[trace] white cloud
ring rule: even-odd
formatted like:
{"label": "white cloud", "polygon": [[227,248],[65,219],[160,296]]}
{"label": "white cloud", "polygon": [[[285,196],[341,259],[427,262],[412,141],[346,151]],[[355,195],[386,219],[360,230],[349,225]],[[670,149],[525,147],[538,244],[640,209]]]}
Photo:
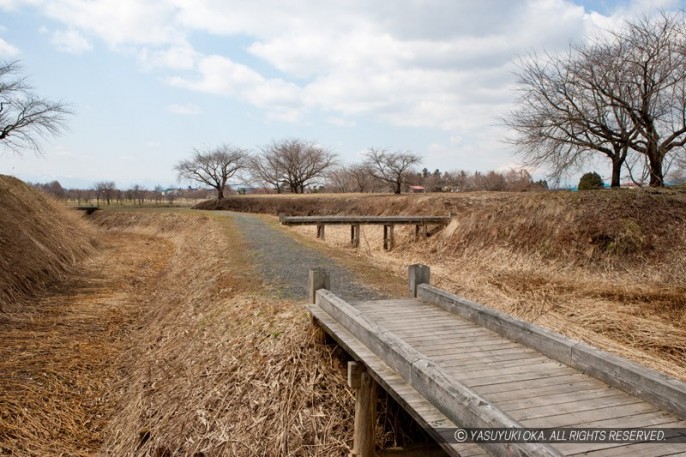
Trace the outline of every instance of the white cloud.
{"label": "white cloud", "polygon": [[170,113],[180,115],[197,115],[201,113],[201,109],[196,105],[190,103],[182,105],[178,104],[172,104],[167,106],[167,109]]}
{"label": "white cloud", "polygon": [[15,56],[19,54],[19,49],[6,41],[4,39],[0,38],[0,56],[3,57],[11,57]]}
{"label": "white cloud", "polygon": [[162,49],[156,49],[144,48],[140,50],[138,54],[139,62],[146,68],[163,68],[177,70],[186,70],[193,69],[201,57],[191,46],[186,43],[181,44]]}
{"label": "white cloud", "polygon": [[[279,1],[195,0],[24,0],[66,27],[62,40],[73,50],[87,50],[90,45],[84,37],[99,38],[113,49],[132,51],[144,69],[166,72],[162,78],[174,87],[233,98],[263,110],[268,121],[305,122],[314,117],[336,125],[355,125],[358,116],[394,126],[427,127],[445,131],[454,138],[428,147],[432,154],[454,153],[465,156],[494,150],[497,157],[504,155],[497,117],[506,113],[512,103],[513,59],[534,50],[564,51],[571,41],[582,41],[646,10],[661,7],[669,9],[683,5],[683,0],[636,0],[620,3],[608,12],[591,11],[569,0],[493,0],[465,1],[443,0],[373,2],[366,0]],[[167,109],[178,114],[194,114],[197,106],[172,104]],[[0,0],[0,7],[18,6],[21,0]]]}
{"label": "white cloud", "polygon": [[69,29],[67,30],[54,32],[51,41],[59,51],[74,54],[80,54],[92,50],[93,48],[92,44],[78,31],[74,29]]}
{"label": "white cloud", "polygon": [[176,9],[170,1],[143,0],[104,0],[87,2],[75,0],[57,0],[51,1],[43,0],[40,5],[48,16],[81,31],[98,36],[111,46],[116,47],[120,45],[133,45],[169,44],[183,42],[181,30],[174,25],[174,14]]}

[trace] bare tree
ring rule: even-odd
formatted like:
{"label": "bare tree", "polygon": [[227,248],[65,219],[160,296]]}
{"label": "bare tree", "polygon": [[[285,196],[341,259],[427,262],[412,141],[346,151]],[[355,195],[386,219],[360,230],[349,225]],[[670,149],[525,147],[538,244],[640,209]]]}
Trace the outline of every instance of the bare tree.
{"label": "bare tree", "polygon": [[249,151],[245,149],[225,145],[221,145],[213,149],[202,151],[195,148],[191,159],[180,161],[175,167],[179,179],[184,179],[193,180],[210,186],[217,191],[217,199],[223,199],[228,180],[241,170],[247,167],[249,156]]}
{"label": "bare tree", "polygon": [[627,24],[626,30],[616,33],[616,40],[624,44],[625,54],[623,61],[623,72],[616,75],[613,82],[625,84],[626,91],[616,96],[612,93],[613,102],[627,113],[638,130],[639,137],[630,144],[633,149],[645,155],[649,163],[650,186],[664,186],[665,162],[670,155],[683,155],[686,142],[686,60],[686,17],[683,12],[672,14],[662,13],[657,19],[653,20],[645,16],[635,22]]}
{"label": "bare tree", "polygon": [[111,200],[115,198],[117,190],[115,182],[111,181],[102,181],[95,184],[94,189],[96,197],[97,204],[99,205],[102,199],[107,205],[111,205]]}
{"label": "bare tree", "polygon": [[336,167],[328,173],[327,177],[332,188],[340,192],[367,192],[372,190],[374,183],[374,179],[368,166],[364,164],[354,164],[352,165]]}
{"label": "bare tree", "polygon": [[0,146],[14,153],[21,154],[27,148],[39,152],[39,138],[58,135],[66,126],[66,117],[72,113],[63,102],[56,102],[41,98],[33,93],[33,89],[27,82],[26,78],[18,76],[20,69],[17,61],[0,62]]}
{"label": "bare tree", "polygon": [[367,158],[365,163],[373,177],[389,185],[389,186],[395,194],[400,194],[407,175],[412,170],[414,166],[420,164],[422,160],[421,156],[408,152],[392,152],[382,149],[370,148],[365,154]]}
{"label": "bare tree", "polygon": [[[505,121],[519,135],[512,139],[527,163],[535,166],[548,165],[553,178],[583,165],[586,161],[602,153],[612,161],[612,187],[619,187],[621,171],[632,150],[644,155],[648,164],[651,186],[663,186],[665,158],[671,154],[682,154],[686,140],[686,32],[683,13],[672,15],[663,13],[655,21],[646,17],[626,24],[624,29],[587,45],[574,47],[565,56],[533,56],[520,66],[519,107]],[[632,159],[632,164],[641,163]]]}
{"label": "bare tree", "polygon": [[304,193],[306,187],[318,179],[322,179],[330,167],[336,163],[336,155],[324,148],[314,143],[297,139],[286,139],[274,143],[262,149],[260,157],[254,160],[250,170],[256,173],[257,178],[274,186],[278,193],[284,186],[294,193]]}
{"label": "bare tree", "polygon": [[613,105],[611,98],[606,95],[607,88],[602,86],[606,82],[608,74],[615,74],[620,60],[618,47],[598,42],[593,45],[573,48],[563,56],[546,56],[542,59],[534,55],[520,65],[519,93],[517,100],[519,108],[510,114],[506,122],[519,135],[511,140],[518,148],[526,164],[537,167],[547,165],[551,177],[558,179],[566,172],[579,169],[591,159],[599,155],[608,157],[612,164],[611,187],[619,187],[622,169],[627,156],[631,140],[636,138],[637,132],[628,115],[620,108]]}
{"label": "bare tree", "polygon": [[261,183],[266,187],[273,187],[275,191],[279,194],[283,192],[284,184],[284,171],[282,162],[277,155],[270,152],[270,147],[262,149],[262,153],[251,157],[248,164],[248,171],[252,179]]}

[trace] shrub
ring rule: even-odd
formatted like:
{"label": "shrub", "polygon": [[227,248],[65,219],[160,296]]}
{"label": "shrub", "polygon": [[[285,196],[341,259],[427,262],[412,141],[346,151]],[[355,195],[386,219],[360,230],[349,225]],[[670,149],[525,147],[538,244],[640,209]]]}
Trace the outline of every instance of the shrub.
{"label": "shrub", "polygon": [[578,190],[588,190],[603,189],[604,185],[603,181],[599,174],[595,172],[591,172],[583,175],[580,179],[578,186]]}

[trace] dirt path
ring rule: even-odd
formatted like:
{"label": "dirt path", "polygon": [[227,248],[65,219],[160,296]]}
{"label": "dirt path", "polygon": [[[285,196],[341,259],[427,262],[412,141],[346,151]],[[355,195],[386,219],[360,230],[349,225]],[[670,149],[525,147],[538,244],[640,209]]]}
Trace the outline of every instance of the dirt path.
{"label": "dirt path", "polygon": [[278,297],[296,300],[304,300],[307,296],[308,271],[314,268],[325,268],[331,276],[331,291],[347,300],[370,300],[386,298],[385,294],[379,292],[364,284],[362,279],[343,264],[318,250],[299,242],[292,237],[272,227],[262,219],[250,214],[230,212],[221,212],[234,220],[253,253],[257,269],[262,275],[264,280]]}

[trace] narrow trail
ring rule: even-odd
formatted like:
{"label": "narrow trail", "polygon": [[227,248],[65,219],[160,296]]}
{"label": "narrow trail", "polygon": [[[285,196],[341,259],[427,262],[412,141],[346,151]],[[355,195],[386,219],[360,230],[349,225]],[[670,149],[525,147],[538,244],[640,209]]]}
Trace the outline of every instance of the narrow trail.
{"label": "narrow trail", "polygon": [[304,300],[307,296],[308,273],[311,268],[325,268],[331,276],[331,291],[346,300],[374,300],[388,297],[363,285],[362,281],[352,272],[335,260],[316,250],[301,243],[273,228],[259,218],[251,214],[231,212],[222,212],[235,221],[255,255],[256,267],[263,276],[265,283],[269,284],[277,295],[282,298],[297,300]]}

